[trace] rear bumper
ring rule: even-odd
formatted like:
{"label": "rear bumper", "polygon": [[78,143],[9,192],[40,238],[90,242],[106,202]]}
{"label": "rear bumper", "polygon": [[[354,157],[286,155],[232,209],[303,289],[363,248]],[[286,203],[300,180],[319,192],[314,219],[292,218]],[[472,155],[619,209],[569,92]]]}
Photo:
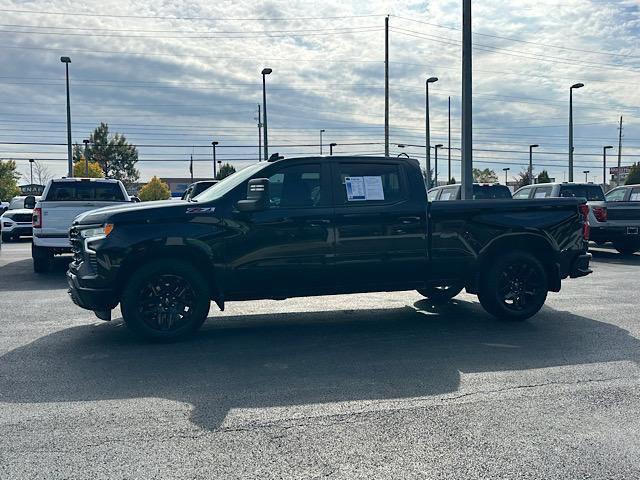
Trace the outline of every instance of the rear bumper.
{"label": "rear bumper", "polygon": [[70,252],[71,245],[68,236],[44,236],[36,230],[33,233],[33,242],[35,246],[46,248],[52,248],[59,249]]}
{"label": "rear bumper", "polygon": [[591,253],[585,253],[577,256],[572,263],[569,274],[570,278],[577,278],[585,276],[591,274],[592,270],[589,268],[589,264],[592,257]]}
{"label": "rear bumper", "polygon": [[85,309],[102,312],[110,310],[116,306],[118,302],[114,291],[110,289],[101,289],[82,287],[76,274],[70,271],[67,271],[68,292],[73,302],[80,307]]}
{"label": "rear bumper", "polygon": [[590,239],[598,243],[636,240],[640,241],[640,226],[608,226],[606,227],[591,228]]}

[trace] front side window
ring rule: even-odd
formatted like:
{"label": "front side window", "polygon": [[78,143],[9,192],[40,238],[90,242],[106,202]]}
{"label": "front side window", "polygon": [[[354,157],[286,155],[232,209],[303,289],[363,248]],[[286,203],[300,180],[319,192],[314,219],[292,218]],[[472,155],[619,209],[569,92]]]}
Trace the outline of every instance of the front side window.
{"label": "front side window", "polygon": [[270,204],[271,208],[312,207],[316,207],[326,205],[328,201],[328,197],[323,190],[321,179],[321,164],[304,164],[302,165],[293,165],[285,167],[272,174],[269,178]]}
{"label": "front side window", "polygon": [[447,187],[442,190],[442,193],[439,199],[441,201],[445,201],[456,200],[458,188],[456,187]]}
{"label": "front side window", "polygon": [[606,195],[606,200],[610,202],[617,202],[624,201],[624,200],[626,193],[626,189],[622,188],[617,189],[613,190]]}
{"label": "front side window", "polygon": [[342,163],[338,165],[339,179],[337,203],[350,204],[392,203],[405,199],[406,195],[402,188],[400,164],[368,163]]}

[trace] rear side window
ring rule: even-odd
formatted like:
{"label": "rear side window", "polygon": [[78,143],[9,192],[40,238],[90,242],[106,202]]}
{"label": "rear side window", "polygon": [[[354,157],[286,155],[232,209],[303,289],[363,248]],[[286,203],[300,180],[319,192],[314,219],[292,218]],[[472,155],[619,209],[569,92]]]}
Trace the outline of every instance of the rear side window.
{"label": "rear side window", "polygon": [[402,186],[401,168],[399,164],[367,163],[342,163],[337,166],[339,170],[339,179],[337,203],[348,204],[392,203],[407,198]]}
{"label": "rear side window", "polygon": [[432,190],[427,193],[427,197],[428,201],[435,201],[438,195],[439,191],[440,190]]}
{"label": "rear side window", "polygon": [[587,201],[605,201],[604,193],[601,187],[597,185],[562,185],[560,191],[560,197],[570,197],[586,198]]}
{"label": "rear side window", "polygon": [[[624,200],[626,193],[626,189],[620,188],[621,189],[617,189],[610,192],[606,195],[606,200],[610,202],[617,202],[624,201]],[[640,189],[638,189],[638,190],[640,194]]]}
{"label": "rear side window", "polygon": [[441,201],[445,201],[456,200],[457,198],[458,187],[450,187],[442,189],[442,193],[439,199]]}
{"label": "rear side window", "polygon": [[519,190],[513,195],[514,200],[515,199],[525,199],[529,198],[529,195],[531,191],[531,188],[523,188]]}
{"label": "rear side window", "polygon": [[511,199],[512,197],[511,193],[508,187],[501,185],[473,185],[473,195],[474,199]]}
{"label": "rear side window", "polygon": [[53,182],[50,187],[46,199],[48,201],[126,201],[119,184],[115,183],[89,182],[78,181],[80,182]]}
{"label": "rear side window", "polygon": [[537,187],[534,192],[533,198],[547,198],[551,196],[552,191],[553,187],[552,186],[548,186],[546,187]]}

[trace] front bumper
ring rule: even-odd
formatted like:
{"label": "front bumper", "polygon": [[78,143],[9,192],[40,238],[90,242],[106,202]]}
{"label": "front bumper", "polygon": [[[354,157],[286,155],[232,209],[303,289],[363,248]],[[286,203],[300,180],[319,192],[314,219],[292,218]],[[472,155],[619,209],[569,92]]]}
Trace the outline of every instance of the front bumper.
{"label": "front bumper", "polygon": [[7,235],[18,236],[32,236],[32,225],[25,225],[15,224],[11,226],[3,226],[1,231]]}
{"label": "front bumper", "polygon": [[114,291],[110,289],[89,288],[81,286],[79,282],[78,277],[73,271],[67,271],[68,292],[73,302],[82,308],[99,312],[104,312],[113,309],[117,304],[117,298]]}
{"label": "front bumper", "polygon": [[589,264],[592,257],[591,253],[585,253],[577,256],[574,260],[571,265],[570,272],[570,278],[577,278],[585,276],[591,274],[592,270],[589,268]]}

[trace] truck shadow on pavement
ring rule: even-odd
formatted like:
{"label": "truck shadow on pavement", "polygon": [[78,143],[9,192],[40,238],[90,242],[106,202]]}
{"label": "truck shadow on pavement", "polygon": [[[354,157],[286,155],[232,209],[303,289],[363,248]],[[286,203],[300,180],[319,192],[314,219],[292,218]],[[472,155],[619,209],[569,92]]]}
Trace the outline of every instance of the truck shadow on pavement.
{"label": "truck shadow on pavement", "polygon": [[67,288],[66,273],[68,266],[72,259],[69,255],[54,257],[49,273],[37,274],[33,271],[33,267],[31,258],[10,262],[0,266],[0,291],[5,291],[46,290]]}
{"label": "truck shadow on pavement", "polygon": [[619,327],[546,307],[535,319],[522,323],[505,323],[494,320],[482,311],[478,304],[459,300],[436,311],[425,301],[400,308],[250,315],[209,319],[198,336],[183,342],[171,344],[150,344],[136,341],[119,322],[73,327],[50,334],[0,357],[0,401],[12,403],[69,402],[153,397],[186,402],[193,406],[191,421],[202,429],[213,430],[221,427],[230,409],[296,406],[333,402],[421,397],[457,392],[460,382],[460,372],[492,372],[628,360],[638,362],[640,342]]}
{"label": "truck shadow on pavement", "polygon": [[616,251],[595,249],[591,248],[589,251],[593,256],[593,261],[600,263],[616,264],[629,265],[640,265],[640,254],[637,253],[632,255],[622,255]]}

